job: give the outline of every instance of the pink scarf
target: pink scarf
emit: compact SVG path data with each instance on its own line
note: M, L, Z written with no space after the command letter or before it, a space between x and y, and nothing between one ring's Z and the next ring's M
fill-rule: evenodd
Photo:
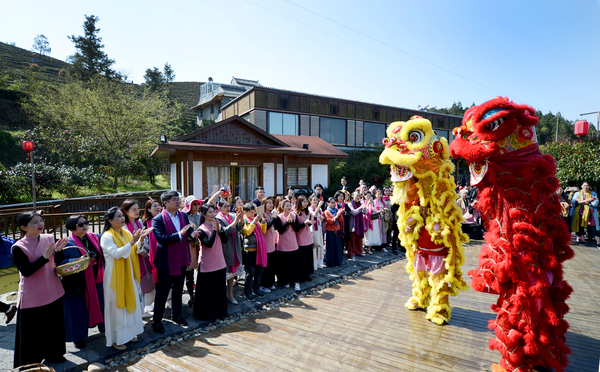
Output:
M341 231L344 232L345 232L345 223L344 219L345 217L343 213L340 217L341 227ZM341 204L337 202L336 203L336 208L339 210L345 210L345 202L344 200Z
M153 263L155 259L157 251L157 241L155 235L152 233L148 235L149 243L149 261L151 265L152 269L152 274L154 278L154 282L158 284L158 275L157 270ZM152 221L151 219L147 221L146 222L146 227L151 229L152 225Z
M236 268L241 265L237 255L236 245L236 241L235 236L236 232L234 230L233 234L234 234L232 241L233 240L234 261L234 265L229 268L230 273L236 273ZM229 214L225 215L220 211L219 210L219 214L229 225L233 223L233 219L232 218Z
M169 243L168 255L169 273L170 276L177 276L182 275L182 267L186 267L190 265L191 261L187 239L188 232L187 232L181 236L181 241L177 242ZM169 213L164 208L161 213L165 227L165 232L168 234L173 234L178 233L172 221ZM180 228L186 227L186 223L182 212L176 211L180 222Z
M143 228L143 225L137 220L135 220L135 227L132 221L127 222L126 225L129 231L133 234L135 231ZM141 255L138 255L139 265L140 268L146 267L145 263L144 262L145 258ZM146 270L140 270L140 278L144 278L146 275Z
M92 233L87 233L86 235L88 239L96 249L98 253L98 274L96 279L94 279L93 267L90 265L84 270L84 274L86 283L86 304L89 315L88 327L93 327L103 322L102 310L100 308L96 285L96 283L102 282L104 270L104 264L102 260L102 252L100 249L99 241L96 235ZM88 254L84 246L76 235L72 235L71 237L75 244L79 249L82 255Z
M315 222L311 225L311 231L316 232L318 232L320 229L321 222L318 218L321 213L319 208L315 209L312 205L310 207L309 205L309 210L311 213L315 213L315 211L317 212L316 215L311 219Z
M267 252L266 243L260 224L256 224L254 229L254 233L256 237L257 247L257 252L256 265L258 266L267 267ZM251 224L252 222L244 215L244 219L246 223Z

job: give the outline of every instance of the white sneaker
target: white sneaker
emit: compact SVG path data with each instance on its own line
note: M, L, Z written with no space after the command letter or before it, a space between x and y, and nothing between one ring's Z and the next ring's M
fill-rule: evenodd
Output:
M261 285L260 289L261 291L266 293L270 293L272 291L269 288L263 287Z
M284 288L288 288L291 286L289 284L285 284L284 287Z
M386 253L389 251L385 248L382 248L382 252Z
M274 285L270 287L270 290L275 290L276 289L275 285Z
M295 285L294 290L296 291L300 291L301 289L300 287L300 283L295 283Z

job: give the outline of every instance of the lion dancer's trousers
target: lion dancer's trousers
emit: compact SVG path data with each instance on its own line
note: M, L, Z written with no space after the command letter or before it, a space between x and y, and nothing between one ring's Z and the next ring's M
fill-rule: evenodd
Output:
M430 320L438 324L445 322L449 322L451 313L448 296L448 284L443 282L444 273L438 274L430 274L425 271L418 271L416 280L413 283L413 296L407 301L421 308L427 308L427 312L426 319Z

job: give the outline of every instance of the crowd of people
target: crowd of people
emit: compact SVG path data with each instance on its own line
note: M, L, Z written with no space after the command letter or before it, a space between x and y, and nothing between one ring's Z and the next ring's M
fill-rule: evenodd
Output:
M129 199L105 212L103 234L92 233L86 215L72 215L64 223L71 236L55 241L53 234L44 234L44 219L35 212L22 213L17 219L23 236L12 246L12 258L20 273L17 307L0 303L0 310L7 314L7 324L16 314L17 322L14 355L14 367L45 361L58 363L65 362L66 342L72 342L76 348L84 348L89 329L96 327L105 334L107 347L123 350L145 330L143 320L152 318L153 332L164 333L163 319L166 305L171 308L171 321L186 327L187 321L182 317L184 285L189 295L188 305L197 319L210 321L226 316L230 305L239 305L233 290L236 284L243 284L243 297L250 302L263 297L278 287L299 289L320 269L342 265L344 255L351 260L391 248L394 255L405 249L398 243L397 205L390 205L391 188L370 188L361 180L359 187L351 192L344 177L341 188L333 197L325 198L322 185L316 184L312 196L297 195L291 187L285 196L266 197L263 187L256 187L255 199L245 203L239 196L231 199L226 188L203 200L190 196L183 200L176 191L164 192L158 200L147 200L143 213L137 201ZM585 181L580 188L557 189L563 217L581 245L593 237L600 249L597 195ZM482 239L483 229L477 207L477 187L460 187L457 203L464 215L463 230L473 239ZM90 264L85 269L70 275L58 276L55 267L80 261L85 256Z
M600 249L599 216L598 212L599 202L597 193L591 190L588 182L583 182L581 188L574 186L570 186L565 189L559 186L556 192L561 206L561 215L564 221L574 236L575 243L581 245L587 245L587 240L595 240L597 248ZM459 198L456 202L463 214L464 219L462 229L464 233L468 234L471 239L483 240L483 226L480 213L477 208L477 202L478 192L477 187L466 186L458 188Z
M226 188L203 200L190 196L184 199L175 191L164 192L158 200L148 200L144 206L131 198L105 212L102 234L93 232L85 215L73 215L66 220L69 237L55 241L53 234L44 234L44 219L35 212L22 213L17 219L23 236L12 246L12 256L21 276L16 307L1 304L8 318L17 317L14 359L14 367L45 361L57 363L65 362L66 342L72 342L77 349L85 348L89 329L96 327L104 333L107 347L124 350L144 331L144 319L152 319L153 332L164 333L163 319L166 306L170 307L171 321L184 327L188 323L182 315L184 286L189 294L188 305L197 319L209 321L225 317L229 306L239 305L233 290L236 284L243 285L243 299L253 301L280 287L300 290L317 270L342 265L344 255L351 260L391 248L395 254L404 249L398 243L394 209L390 202L391 189L370 188L361 180L359 187L351 192L344 177L341 190L332 197L324 198L322 185L316 184L312 196L297 195L291 187L285 196L266 197L263 187L256 187L255 199L246 203L238 197L231 199ZM55 269L66 265L76 270L69 275L58 275Z

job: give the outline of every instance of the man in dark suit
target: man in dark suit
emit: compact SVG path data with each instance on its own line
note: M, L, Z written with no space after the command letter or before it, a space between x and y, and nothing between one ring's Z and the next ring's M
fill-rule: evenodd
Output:
M166 191L161 196L161 202L164 208L162 212L153 218L152 224L157 242L157 251L154 262L158 275L155 300L153 322L153 330L158 333L164 333L164 328L162 320L169 291L172 289L172 319L175 323L186 326L188 322L181 316L182 306L182 295L186 269L190 264L191 260L188 243L188 231L191 225L186 214L179 211L180 200L177 191ZM191 238L195 238L200 234L195 231L191 233Z

